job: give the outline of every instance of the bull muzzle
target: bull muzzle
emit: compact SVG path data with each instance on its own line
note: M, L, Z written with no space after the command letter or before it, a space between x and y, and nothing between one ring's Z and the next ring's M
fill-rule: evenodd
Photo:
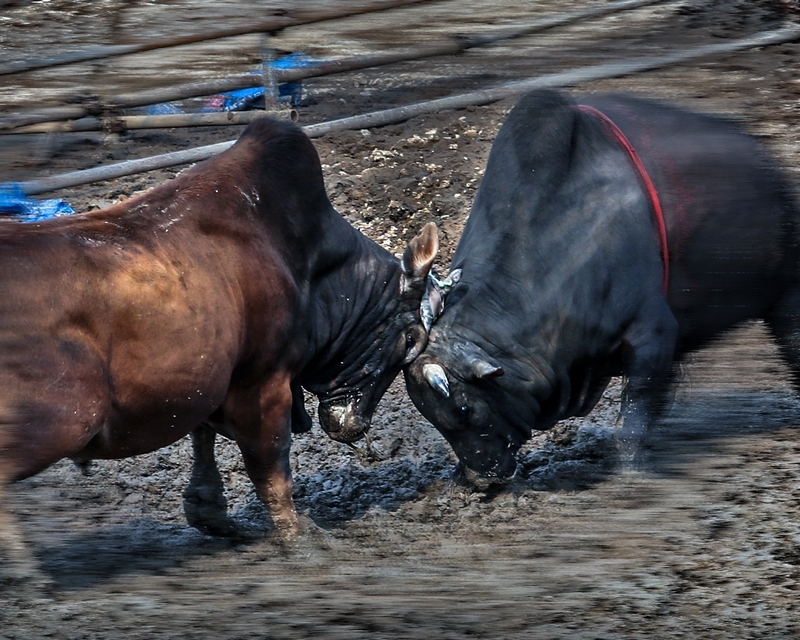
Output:
M320 402L318 411L320 423L324 431L334 440L344 443L351 443L363 438L370 425L370 420L358 414L354 399L343 402Z
M468 482L481 491L485 491L489 489L493 486L503 486L512 482L516 475L517 468L516 464L513 471L510 475L502 477L493 473L479 473L464 465L462 468L464 476Z

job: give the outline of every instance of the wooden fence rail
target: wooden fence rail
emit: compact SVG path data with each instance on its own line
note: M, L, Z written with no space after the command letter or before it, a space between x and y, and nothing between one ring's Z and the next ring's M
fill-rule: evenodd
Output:
M293 69L275 69L272 74L275 83L288 82L438 56L456 54L471 48L490 45L501 41L535 34L549 29L611 14L675 0L619 0L621 1L593 5L587 8L544 18L491 33L464 35L398 51L376 55L360 56L321 62L312 66ZM28 113L0 117L0 130L11 129L46 122L75 119L110 111L180 100L258 86L263 83L263 77L255 74L247 74L227 78L204 81L134 93L109 97L98 103L45 109Z
M365 5L351 6L333 11L307 12L290 12L286 15L272 17L268 20L245 26L234 27L198 34L157 39L145 42L127 44L100 46L92 49L32 60L12 62L0 66L0 76L107 58L231 37L259 33L272 33L291 27L338 19L358 15L415 5L437 0L386 0L382 2Z
M467 93L307 126L303 129L312 139L336 131L365 128L400 122L424 113L491 103L538 88L573 86L591 81L635 74L712 56L727 54L754 48L791 42L800 40L800 24L791 24L780 29L728 41L695 47L658 56L640 57L635 59L586 67L506 84L495 88ZM206 159L230 147L235 141L226 142L64 174L22 183L22 188L27 196L177 165L193 163Z

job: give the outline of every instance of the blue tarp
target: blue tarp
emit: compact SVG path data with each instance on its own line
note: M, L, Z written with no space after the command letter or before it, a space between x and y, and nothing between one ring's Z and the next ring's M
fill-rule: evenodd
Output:
M74 210L66 201L58 199L44 200L37 200L27 197L18 183L2 183L0 187L0 216L9 216L24 222L36 222L64 215L73 214Z
M161 103L159 104L151 105L144 108L144 113L147 115L164 115L182 113L184 112L178 107L170 103Z
M201 110L203 112L238 111L264 108L264 87L254 87L217 94L209 99ZM268 65L274 69L282 69L307 68L319 63L311 59L301 52L292 52L273 61ZM278 84L278 99L294 107L300 105L302 101L302 81L282 83ZM181 108L171 103L163 103L145 107L144 112L149 115L160 115L178 113L183 113ZM260 74L264 72L260 69L249 72L253 74Z
M264 87L254 87L250 89L240 89L216 95L207 102L202 111L244 111L248 109L264 109ZM317 62L309 58L304 53L296 52L284 55L268 64L274 69L300 69L314 66ZM278 100L285 102L294 107L298 106L303 100L303 83L298 80L297 82L283 82L278 85ZM263 71L259 69L250 73L259 75Z
M211 99L203 110L208 111L237 111L264 107L264 87L253 87L224 93ZM310 59L304 54L299 52L294 52L283 56L271 62L269 66L275 69L284 69L305 68L314 66L317 62ZM293 106L301 105L302 98L302 82L298 81L278 84L278 99ZM252 74L262 74L261 70L251 71Z

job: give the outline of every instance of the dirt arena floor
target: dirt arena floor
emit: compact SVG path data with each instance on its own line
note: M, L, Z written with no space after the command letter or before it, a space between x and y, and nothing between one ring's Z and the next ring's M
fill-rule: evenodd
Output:
M659 426L651 468L638 476L615 473L612 434L619 398L619 380L612 384L593 413L537 437L520 453L522 473L499 493L483 494L453 480L455 461L444 440L415 410L398 379L383 400L373 421L371 453L334 443L318 428L294 439L292 457L297 507L321 529L289 549L272 542L269 517L253 492L235 445L219 441L217 449L232 516L242 531L238 540L208 538L186 525L180 503L192 460L188 440L135 459L95 462L87 476L67 461L10 488L9 502L53 590L36 596L0 591L0 638L367 638L608 639L621 638L797 638L800 630L800 403L762 325L744 326L687 361L673 410ZM752 34L795 18L792 1L687 0L654 6L467 53L306 82L299 124L318 122L609 60L629 58ZM492 105L420 116L402 124L329 135L316 141L331 201L357 228L396 253L429 220L439 224L445 269L478 186L492 140L514 99ZM735 118L769 148L800 187L800 42L568 89L573 92L628 91ZM0 50L4 59L22 59L96 45L247 23L283 5L279 1L210 3L205 0L37 0L0 4ZM0 78L0 115L168 83L241 73L256 67L264 41L251 37ZM455 33L482 31L584 5L585 1L494 2L442 0L417 8L295 29L271 38L268 45L324 58L380 50ZM29 179L236 138L241 127L0 137L0 181ZM182 169L178 167L48 194L66 199L78 210L98 209L170 178Z

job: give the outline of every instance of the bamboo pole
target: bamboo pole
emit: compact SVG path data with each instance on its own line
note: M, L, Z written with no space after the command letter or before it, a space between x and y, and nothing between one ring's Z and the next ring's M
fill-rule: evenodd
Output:
M134 116L90 117L61 122L46 122L10 130L0 130L0 135L24 133L56 133L90 131L110 131L119 132L127 130L184 127L241 125L246 124L260 117L269 116L277 118L287 118L297 122L298 118L297 111L293 109L268 111L260 110L181 114L147 115Z
M275 32L291 27L338 19L380 11L410 6L435 0L386 0L374 4L353 6L334 11L308 12L291 12L287 15L274 17L259 23L213 31L207 33L157 39L145 42L127 44L100 46L92 49L25 61L19 61L0 66L0 75L7 75L75 63L107 58L225 38L264 32Z
M425 113L491 103L538 88L553 88L577 85L595 80L619 77L666 67L705 57L733 53L738 51L800 40L800 24L790 24L780 29L730 41L695 47L684 51L586 67L506 84L496 88L462 94L302 127L309 137L314 138L336 131L365 128L400 122ZM235 140L81 171L73 172L22 183L24 193L32 195L176 165L193 163L212 157L233 145Z
M313 66L294 69L276 69L272 71L274 80L278 83L294 81L443 55L454 55L471 48L489 45L501 41L525 36L588 19L675 0L622 0L548 17L492 33L464 35L390 53L353 57L317 63ZM65 107L42 110L37 112L0 117L0 130L56 120L81 118L93 112L97 114L105 108L110 110L132 108L259 86L263 80L256 74L246 74L227 78L204 81L130 94L124 94L107 98L104 107L97 104L80 107Z

